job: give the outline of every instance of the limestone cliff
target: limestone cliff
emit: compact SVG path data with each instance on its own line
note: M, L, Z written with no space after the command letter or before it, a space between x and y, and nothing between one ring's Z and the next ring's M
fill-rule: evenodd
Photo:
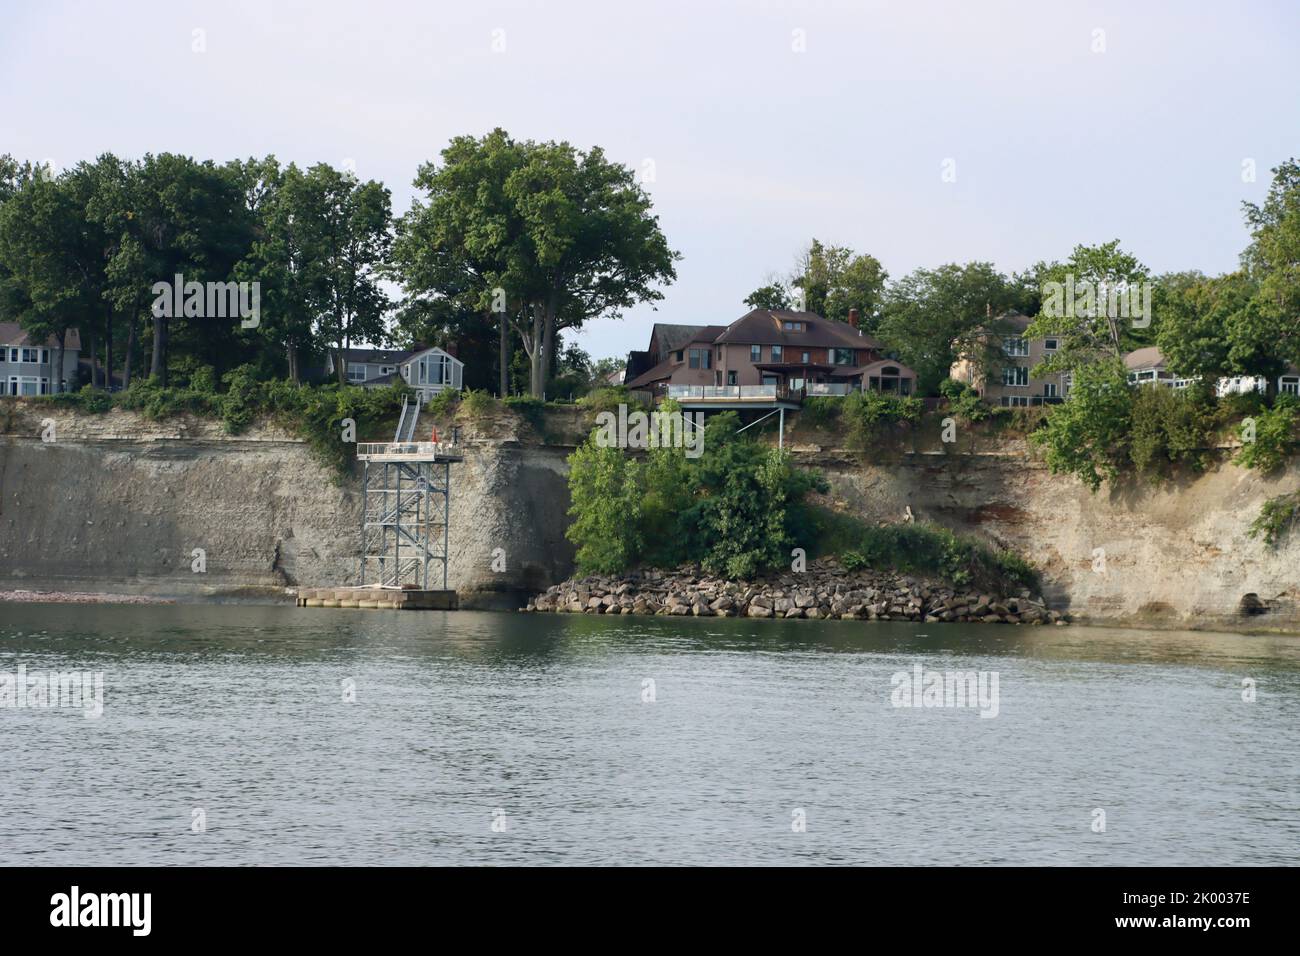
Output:
M0 586L184 595L278 592L286 587L356 584L360 510L359 479L336 477L292 434L266 424L232 438L217 423L184 418L154 423L124 411L92 416L17 401L0 423ZM1271 549L1245 531L1265 499L1300 487L1300 467L1267 479L1224 462L1204 474L1157 489L1134 485L1092 493L1071 478L1051 475L1018 441L988 441L979 446L928 446L863 456L806 441L792 445L798 459L822 469L831 483L830 503L872 521L899 521L907 512L1015 549L1040 566L1051 605L1086 620L1175 626L1300 629L1300 534ZM572 572L572 546L563 538L568 504L565 459L582 428L578 413L547 412L545 442L534 427L510 413L461 429L466 461L453 467L450 582L467 604L517 606L520 594L543 590ZM191 571L195 547L206 553L206 573ZM55 441L41 441L42 419L53 419ZM503 551L505 571L492 570L496 548Z

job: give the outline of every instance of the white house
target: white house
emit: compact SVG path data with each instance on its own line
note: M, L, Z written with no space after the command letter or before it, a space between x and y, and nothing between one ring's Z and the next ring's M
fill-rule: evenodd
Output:
M1184 389L1196 380L1189 378L1180 378L1167 368L1165 359L1157 347L1146 347L1127 354L1124 359L1130 384L1157 384L1176 389ZM1268 385L1267 379L1258 376L1221 377L1216 384L1216 394L1220 397L1255 392L1266 393ZM1277 388L1279 394L1300 395L1300 370L1290 366L1278 379Z

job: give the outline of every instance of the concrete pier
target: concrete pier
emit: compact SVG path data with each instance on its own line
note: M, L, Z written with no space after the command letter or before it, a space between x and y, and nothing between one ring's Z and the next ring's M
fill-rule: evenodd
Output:
M297 606L302 607L369 608L396 610L455 610L459 607L457 593L453 590L427 590L369 587L345 587L341 588L303 588L298 591Z

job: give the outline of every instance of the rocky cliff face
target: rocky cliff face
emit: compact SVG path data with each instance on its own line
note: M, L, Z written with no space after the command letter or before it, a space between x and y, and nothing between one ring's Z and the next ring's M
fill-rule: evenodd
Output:
M0 583L34 589L119 591L177 596L279 593L286 587L358 584L361 500L359 475L341 479L319 463L296 436L268 425L236 437L226 436L217 423L186 418L154 423L120 410L94 417L18 402L0 439ZM453 466L449 582L468 606L499 601L514 608L519 595L541 589L570 573L573 550L562 534L567 523L566 449L524 443L506 427L465 438L466 460ZM42 441L43 421L53 423L53 441ZM205 571L195 572L195 549L202 549Z
M1045 596L1051 605L1084 620L1133 623L1144 626L1216 627L1300 630L1300 535L1294 535L1272 548L1246 534L1265 500L1300 487L1300 467L1268 479L1225 462L1204 474L1160 488L1130 484L1093 493L1072 478L1051 474L1030 456L1023 442L1007 442L978 454L919 453L876 465L816 454L830 483L833 502L869 520L900 521L910 514L1012 548L1033 562L1043 574Z
M0 422L0 587L111 591L184 596L357 583L361 484L356 476L340 481L294 435L266 425L232 438L211 422L183 419L152 423L124 411L93 417L17 401ZM797 457L822 469L832 484L828 503L872 521L931 520L1015 549L1041 567L1048 604L1079 619L1170 626L1300 629L1300 534L1271 549L1245 533L1265 499L1300 487L1300 467L1268 479L1228 464L1163 489L1125 487L1092 494L1072 479L1049 475L1017 441L954 452L924 451L866 460L813 445L794 446ZM555 444L540 443L532 427L507 414L462 432L466 461L453 467L450 582L466 605L515 606L571 574L573 550L564 536L568 503L565 459L578 430L575 416L545 424ZM206 573L192 572L195 548L205 552ZM43 419L54 421L54 442L41 441Z

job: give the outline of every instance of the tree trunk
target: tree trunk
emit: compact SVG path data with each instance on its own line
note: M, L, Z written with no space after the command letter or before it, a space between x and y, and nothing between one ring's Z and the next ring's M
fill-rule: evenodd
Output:
M166 341L168 333L168 319L164 316L155 316L153 326L153 343L150 376L156 379L160 385L166 386Z
M295 386L300 384L300 377L298 357L298 349L295 344L289 343L286 347L287 359L289 375L291 381Z
M56 365L51 371L52 378L51 385L51 394L62 393L63 370L65 362L66 339L67 331L66 327L60 330L56 358Z
M136 343L137 323L134 313L128 313L128 332L124 365L123 388L129 387L131 381L133 358Z
M113 321L113 315L110 310L106 316L105 329L105 386L108 391L112 392L112 380L114 364L113 347L114 338Z
M546 356L545 327L546 329L545 308L539 303L532 306L532 347L530 353L530 396L543 399L546 380L545 362Z
M499 397L503 399L509 396L509 366L510 362L509 339L509 326L507 314L504 308L499 315L499 330L500 334L499 351Z
M347 384L347 369L346 350L342 341L336 343L336 372L339 384L343 385Z
M88 324L87 329L88 348L90 360L91 382L92 388L99 388L98 363L98 358L93 324Z

